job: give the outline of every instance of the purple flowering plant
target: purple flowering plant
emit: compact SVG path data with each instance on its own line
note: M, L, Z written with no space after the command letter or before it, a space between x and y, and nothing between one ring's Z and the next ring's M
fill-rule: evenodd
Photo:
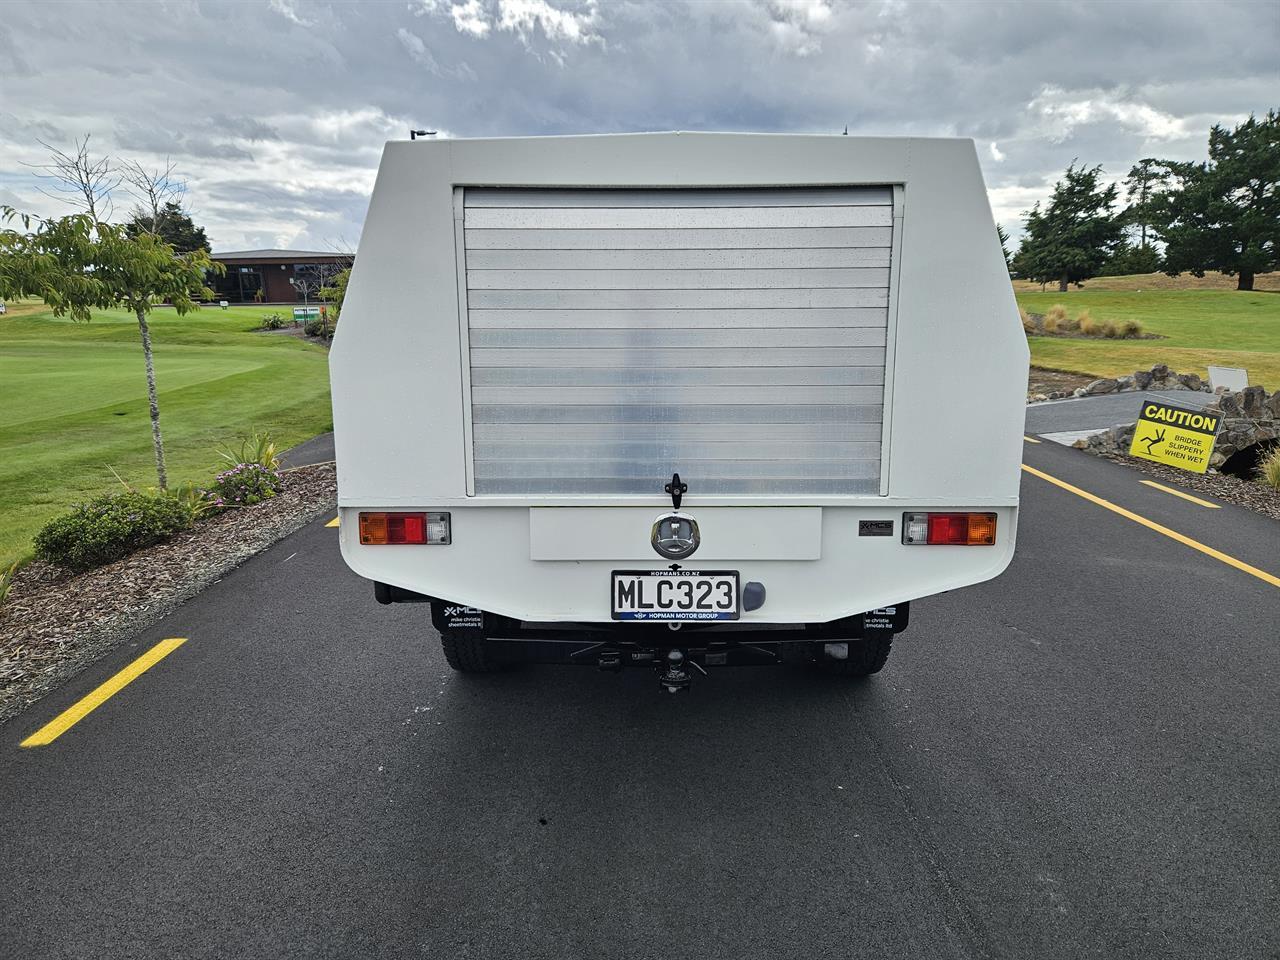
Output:
M278 471L254 462L244 462L218 474L215 478L211 489L205 491L206 499L218 510L252 505L276 496L282 488L282 477Z

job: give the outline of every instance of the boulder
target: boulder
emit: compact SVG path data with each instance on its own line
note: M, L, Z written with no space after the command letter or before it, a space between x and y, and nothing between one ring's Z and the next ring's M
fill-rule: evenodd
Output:
M1184 387L1189 390L1196 391L1200 391L1202 386L1201 378L1196 374L1190 373L1176 375L1177 381Z
M1119 385L1117 380L1109 378L1104 378L1092 382L1083 388L1086 396L1102 395L1116 392Z
M1265 407L1271 419L1280 420L1280 390L1277 390L1266 403Z
M1125 375L1117 378L1117 392L1129 392L1134 390L1134 386L1135 380L1134 376L1129 375Z
M1146 390L1150 387L1153 378L1151 372L1147 371L1134 371L1133 380L1135 389L1141 391Z
M1160 380L1166 380L1169 376L1169 367L1165 364L1156 364L1151 368L1150 373L1153 379Z
M1225 418L1238 417L1243 413L1239 400L1239 393L1227 391L1222 394L1206 408L1219 413Z
M1240 392L1241 406L1245 417L1256 419L1265 416L1266 392L1261 386L1249 386Z

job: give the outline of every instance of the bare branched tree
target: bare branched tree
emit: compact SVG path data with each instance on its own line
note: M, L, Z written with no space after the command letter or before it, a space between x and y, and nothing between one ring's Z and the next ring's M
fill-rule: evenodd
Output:
M176 164L170 157L166 157L163 166L149 169L136 160L125 161L120 167L120 175L137 204L134 212L135 220L143 222L152 233L159 234L166 205L172 203L182 206L187 190L187 182L176 175Z
M120 186L122 179L109 156L94 157L89 150L89 134L75 142L75 152L71 155L43 141L36 141L51 153L49 162L42 164L26 164L38 171L36 175L45 183L37 189L46 196L69 204L85 212L96 222L104 222L110 219L114 211L111 196L113 190Z

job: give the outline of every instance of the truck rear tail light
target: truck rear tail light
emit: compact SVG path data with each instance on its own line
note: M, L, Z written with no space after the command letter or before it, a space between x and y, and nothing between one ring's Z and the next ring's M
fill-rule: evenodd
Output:
M359 516L359 538L361 544L376 545L415 544L435 544L446 545L451 543L451 518L448 512L372 513L361 512Z
M996 537L996 515L992 513L949 513L904 513L902 543L910 545L994 545Z

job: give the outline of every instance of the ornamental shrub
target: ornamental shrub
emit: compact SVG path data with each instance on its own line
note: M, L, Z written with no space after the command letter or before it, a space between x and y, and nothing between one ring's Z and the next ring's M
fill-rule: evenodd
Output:
M276 496L282 487L282 479L280 473L259 463L240 463L228 470L218 474L211 489L206 493L215 508L222 509L249 506Z
M267 330L277 330L282 329L287 325L288 321L279 313L272 313L261 316L261 325L260 329Z
M325 338L331 337L333 332L333 324L326 318L318 317L308 318L304 326L304 332L307 336Z
M137 550L162 541L192 526L195 516L189 505L176 498L130 491L102 496L74 507L69 513L54 518L41 529L34 541L37 557L77 573L118 560Z

